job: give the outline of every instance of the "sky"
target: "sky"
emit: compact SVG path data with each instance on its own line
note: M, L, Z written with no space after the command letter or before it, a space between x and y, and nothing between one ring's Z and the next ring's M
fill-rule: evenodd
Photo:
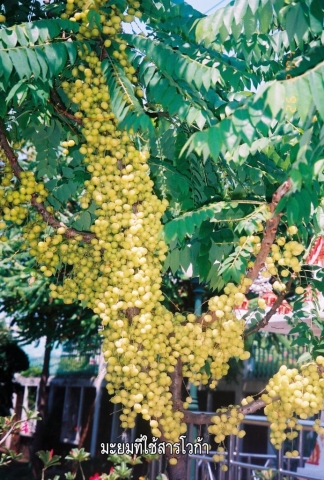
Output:
M216 11L217 7L220 8L226 5L229 1L230 0L186 0L186 2L193 6L196 9L202 12L203 13L211 13L214 11Z

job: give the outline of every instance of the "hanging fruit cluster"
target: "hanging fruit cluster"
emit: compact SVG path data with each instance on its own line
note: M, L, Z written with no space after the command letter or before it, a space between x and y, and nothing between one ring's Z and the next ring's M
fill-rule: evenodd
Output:
M0 147L0 213L1 217L0 230L4 230L6 227L6 222L12 222L20 226L25 220L28 214L28 210L27 206L30 202L33 196L37 202L42 202L47 196L47 191L42 183L37 183L34 176L34 173L29 171L21 171L20 173L19 182L15 177L4 150ZM7 237L3 234L0 240L6 241Z
M279 370L268 383L262 398L268 404L265 408L265 414L270 422L270 442L279 450L282 444L286 439L292 440L298 436L298 431L301 426L297 424L298 418L306 419L320 413L323 407L324 389L324 377L323 373L324 357L318 355L316 362L302 366L300 370L295 369L289 369L285 366L281 366ZM323 433L324 429L320 427L317 421L314 426L314 430L318 433ZM298 456L298 451L293 450L292 452L287 452L288 456Z
M50 271L55 261L67 263L74 268L61 285L51 284L52 296L63 299L67 304L80 299L101 316L104 331L103 351L108 362L106 379L113 402L122 404L121 422L124 428L134 426L136 414L141 413L144 419L149 420L153 435L175 441L187 428L181 421L183 413L173 411L170 376L180 358L183 364L183 375L195 382L207 383L210 376L214 379L214 384L229 370L225 364L232 355L247 358L242 339L243 322L237 320L232 311L234 306L240 306L245 297L234 285L228 287L228 306L224 320L219 316L220 306L215 303L217 320L210 326L198 322L195 315L173 315L160 303L163 299L161 288L161 265L167 249L161 235L161 218L167 205L165 200L160 201L153 193L153 184L148 175L148 151L138 151L128 133L118 129L116 118L110 108L110 94L102 70L99 54L93 52L80 52L80 64L72 70L74 81L63 81L62 86L66 94L78 108L75 116L82 119L84 142L80 148L91 177L85 184L86 189L80 201L82 208L87 208L93 200L97 204L96 219L90 230L96 235L88 245L76 236L72 241L64 239L64 226L46 241L38 243L38 262L49 260L43 267ZM131 20L113 6L109 14L100 13L104 46L108 47L121 27L121 20ZM80 34L86 38L98 37L99 29L89 27L87 8L83 2L69 2L67 11L77 21L81 21ZM136 84L135 70L128 62L125 43L119 41L119 48L112 53L124 69L129 79ZM209 357L212 361L210 375L200 373Z

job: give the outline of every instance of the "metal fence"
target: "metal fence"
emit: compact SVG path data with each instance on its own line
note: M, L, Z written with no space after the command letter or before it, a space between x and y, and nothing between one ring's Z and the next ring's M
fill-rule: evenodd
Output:
M304 456L305 448L305 432L313 432L313 422L300 420L299 423L302 427L297 440L297 449L300 455L294 458L289 458L284 455L284 448L282 448L275 454L265 454L245 453L241 451L241 441L236 437L231 436L229 445L228 456L228 476L223 480L255 480L259 478L256 472L263 470L277 472L272 478L276 480L292 480L304 478L310 480L320 479L320 477L312 477L308 474L296 473L297 467L303 467L305 462L309 455ZM268 431L269 423L265 416L256 416L252 415L246 417L242 425L247 425L264 426ZM257 459L262 461L263 465L256 463ZM314 437L317 435L314 432Z
M302 428L298 437L296 446L301 456L293 458L285 457L283 448L275 453L264 453L242 452L242 440L235 436L230 437L227 451L223 453L225 456L225 462L228 467L227 473L221 470L221 465L213 461L212 456L218 451L211 451L207 454L203 455L189 455L188 463L187 478L182 480L258 480L261 478L268 478L272 480L294 480L298 479L315 480L322 480L323 476L313 476L296 471L298 467L303 467L310 453L305 456L305 436L306 432L312 432L313 421L298 421ZM264 427L264 434L268 439L269 433L269 423L264 416L249 415L242 421L242 426L249 425ZM163 470L165 459L161 458L152 464L149 480L155 480L156 476ZM188 431L188 442L194 441L193 433L195 429L194 425L190 425ZM205 437L207 439L209 435L206 428ZM261 472L267 476L261 476ZM314 438L317 436L314 432Z

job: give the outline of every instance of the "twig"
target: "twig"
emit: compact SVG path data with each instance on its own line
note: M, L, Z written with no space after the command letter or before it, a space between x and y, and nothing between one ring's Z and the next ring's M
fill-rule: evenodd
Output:
M54 108L57 112L80 125L83 123L81 118L77 118L72 114L67 111L60 98L58 94L55 90L52 90L50 96L50 102L53 106Z
M18 160L16 156L10 146L7 140L7 138L5 132L5 128L2 120L0 118L0 145L9 161L12 170L15 176L19 179L20 179L21 173L23 171L18 162Z
M184 411L183 404L181 397L182 383L183 378L182 375L182 362L179 358L178 360L174 371L170 376L172 381L170 388L170 392L172 393L173 411Z
M282 303L285 299L287 295L290 292L292 283L295 277L296 276L292 275L287 284L287 286L284 292L280 293L272 306L261 321L249 328L249 329L245 330L244 335L245 338L261 329L266 327L272 317L277 311L277 310Z
M82 477L83 480L86 480L85 477L83 469L80 460L79 462L79 466Z
M1 437L0 441L0 445L4 443L7 439L18 427L18 425L22 424L26 422L26 420L19 420L13 423L13 424L5 434Z

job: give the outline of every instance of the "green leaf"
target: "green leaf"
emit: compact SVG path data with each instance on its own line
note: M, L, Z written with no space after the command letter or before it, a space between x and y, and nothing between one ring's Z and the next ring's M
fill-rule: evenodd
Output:
M215 162L216 160L217 162L221 148L222 144L222 140L221 133L218 127L214 127L209 129L208 136L208 143L211 155Z
M255 32L256 31L257 19L255 15L249 7L248 7L246 11L246 14L244 18L244 29L246 34L246 38L249 40Z
M60 463L59 461L61 457L62 456L52 455L52 452L48 451L38 451L37 454L43 463L45 468L49 468L50 466L59 465Z
M100 14L93 9L90 9L88 12L87 16L89 21L89 28L91 28L91 29L95 27L101 30L102 28L102 26L100 20Z
M51 44L46 44L44 48L44 52L47 58L48 66L50 71L53 76L57 75L62 70L66 63L67 59L67 51L62 43L55 43Z
M18 75L21 79L24 78L29 78L32 74L28 61L26 50L17 48L18 49L13 49L9 50L9 55L16 71Z
M268 0L262 2L263 6L260 10L259 18L260 20L260 31L263 33L267 33L269 30L271 23L273 15L273 13L272 2Z
M3 74L5 79L5 83L7 83L11 74L12 70L13 70L13 66L12 62L8 53L0 50L0 58L1 66L0 75Z
M25 79L21 80L12 87L8 94L6 98L6 103L9 104L9 103L17 94L17 93L22 86L23 85L24 85L26 90L27 88L27 87L25 83Z
M16 32L12 29L1 29L0 32L0 37L7 47L11 48L16 46L17 44L17 37Z
M64 203L70 198L71 194L69 187L65 184L64 184L60 186L54 191L53 190L53 195L62 203Z
M42 78L45 82L47 80L48 66L46 57L44 53L40 48L36 48L35 50L36 56L40 65L42 72Z
M28 46L29 42L28 43L27 32L24 25L16 25L13 27L17 36L18 42L21 46Z
M278 113L282 110L285 97L285 90L283 85L279 82L274 82L270 87L267 92L267 99L266 101L272 113L273 117L276 117Z
M92 223L91 216L89 212L85 211L83 212L81 212L78 216L79 218L73 222L72 227L78 230L85 231L89 231Z
M324 84L323 77L321 73L317 71L312 71L308 74L310 89L312 94L312 98L315 105L322 119L323 121L324 119L324 102L322 101L323 97L324 89Z
M75 62L77 57L77 47L75 42L65 41L64 44L68 54L70 63L72 66Z
M37 22L32 23L31 21L31 23L27 23L24 25L27 35L28 39L31 44L35 44L37 42L39 35L39 31L36 24Z
M53 19L54 20L47 21L49 20L42 20L35 22L38 29L39 35L39 37L43 43L49 40L54 38L59 35L61 29L60 28L58 21Z
M62 167L62 173L64 177L69 178L73 178L74 176L74 170L72 168L66 167Z
M301 214L298 201L293 197L290 197L287 202L286 207L286 213L289 227L290 226L295 225L300 223L301 219Z
M298 90L299 92L297 105L298 113L302 122L304 123L308 117L310 112L313 108L311 106L314 100L311 91L310 84L308 79L300 78L298 81Z
M296 3L291 5L290 4L286 18L286 27L290 44L295 37L299 44L302 40L308 28L308 24L307 24L301 3Z
M41 71L41 69L35 51L34 51L31 49L26 49L26 52L31 69L36 80L40 75Z

